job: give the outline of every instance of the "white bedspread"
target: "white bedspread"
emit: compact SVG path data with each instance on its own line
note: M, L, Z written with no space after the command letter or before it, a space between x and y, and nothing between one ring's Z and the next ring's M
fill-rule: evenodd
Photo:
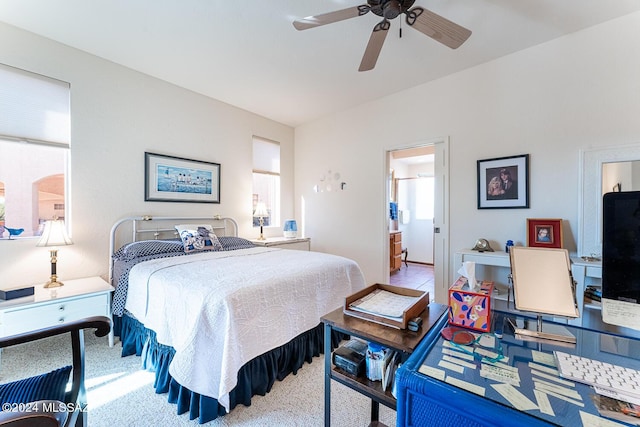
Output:
M169 372L180 384L195 392L215 398L229 411L229 393L237 384L237 372L246 363L257 356L286 343L301 333L316 326L321 316L344 304L345 297L363 288L365 283L361 270L354 261L338 256L314 252L257 247L225 252L213 252L147 261L136 265L130 271L126 309L148 328L156 332L159 343L171 346L176 350Z

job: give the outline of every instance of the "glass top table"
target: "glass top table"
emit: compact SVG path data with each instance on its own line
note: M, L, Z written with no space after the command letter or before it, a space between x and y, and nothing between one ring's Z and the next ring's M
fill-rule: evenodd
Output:
M442 330L449 326L445 317L436 325L434 333L426 337L408 361L400 380L408 388L415 388L427 398L429 394L438 393L440 402L431 402L442 407L449 413L459 410L462 414L471 411L476 420L482 420L482 413L493 414L503 413L511 416L507 419L496 420L492 425L559 425L566 426L597 425L589 422L602 422L595 401L597 395L590 386L562 379L558 376L553 356L555 350L625 367L640 370L640 340L566 325L555 324L575 336L576 343L572 344L515 336L507 318L512 322L535 321L534 319L509 312L493 311L493 331L504 322L502 338L498 338L494 334L476 335L476 342L469 345L455 344L443 337ZM399 425L404 425L402 419L410 415L399 413ZM446 396L450 392L454 405ZM482 421L477 425L487 425Z

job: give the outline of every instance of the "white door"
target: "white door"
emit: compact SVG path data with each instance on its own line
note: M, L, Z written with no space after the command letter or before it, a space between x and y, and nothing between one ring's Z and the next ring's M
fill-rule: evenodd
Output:
M448 138L434 144L435 149L434 172L435 178L434 193L434 281L435 301L447 305L449 283L450 285L449 270L449 182L448 170L449 145Z

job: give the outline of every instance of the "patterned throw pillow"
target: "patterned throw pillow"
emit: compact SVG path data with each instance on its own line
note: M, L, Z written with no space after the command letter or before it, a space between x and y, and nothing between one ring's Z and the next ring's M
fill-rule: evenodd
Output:
M246 239L237 237L229 236L222 236L218 238L223 248L223 250L227 251L234 250L243 249L255 247L255 245L250 241Z
M116 251L113 255L114 260L127 261L142 257L159 254L179 252L183 252L183 246L181 240L150 240L138 241L126 244Z
M211 225L182 224L175 226L182 241L185 253L197 251L216 250L214 251L222 250L223 248L214 232Z

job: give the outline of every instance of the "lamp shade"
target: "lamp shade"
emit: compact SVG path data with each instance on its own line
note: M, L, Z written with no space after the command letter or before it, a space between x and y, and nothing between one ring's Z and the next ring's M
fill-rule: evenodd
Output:
M261 218L268 217L269 215L266 206L264 202L258 202L256 206L256 208L253 214L254 217Z
M45 222L44 229L40 239L37 244L38 247L65 246L73 244L72 240L68 236L65 229L64 221L60 220L49 220Z

